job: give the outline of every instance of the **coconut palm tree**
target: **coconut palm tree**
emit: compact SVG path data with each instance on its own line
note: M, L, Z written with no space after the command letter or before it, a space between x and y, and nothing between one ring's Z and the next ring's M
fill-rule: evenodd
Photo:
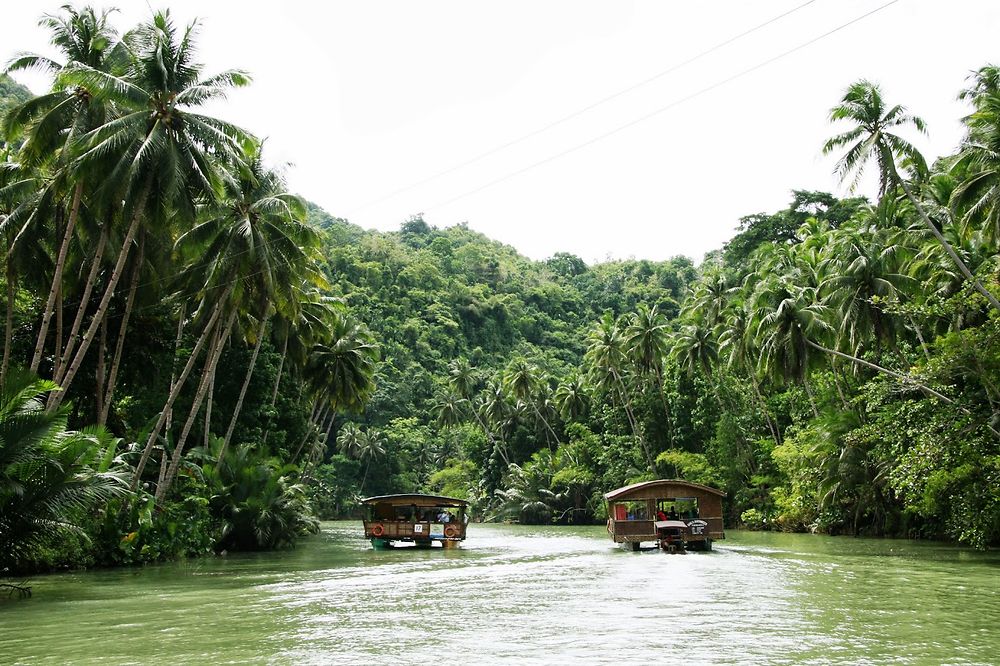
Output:
M959 98L971 102L974 111L964 119L967 129L967 134L962 144L959 154L950 171L958 176L961 181L953 191L950 200L956 211L960 212L962 221L966 226L978 222L994 244L1000 239L1000 66L988 65L973 73L971 86L960 93Z
M504 388L513 396L532 408L536 416L554 439L557 447L559 444L559 437L539 409L538 393L543 384L547 386L547 382L544 376L540 376L538 368L523 358L516 358L508 366L504 374L503 380Z
M823 153L828 154L838 149L847 148L837 163L836 170L843 180L851 179L852 190L856 187L867 163L874 160L879 172L880 194L886 193L891 186L899 186L917 213L920 219L959 269L962 275L1000 312L1000 301L982 285L944 237L915 196L909 183L898 174L897 160L904 161L920 174L927 172L926 164L922 156L912 144L893 132L899 128L912 126L922 133L926 131L925 123L919 118L909 114L900 104L887 109L879 85L863 80L851 85L839 104L831 109L830 121L847 121L855 125L851 129L829 139L823 146Z
M665 318L658 310L657 306L649 307L645 304L641 304L625 330L623 338L627 356L633 361L640 376L654 376L663 408L668 448L673 448L673 441L671 417L663 380L663 364L670 352L669 326Z
M228 177L223 166L238 164L244 155L243 147L251 144L251 137L236 126L196 112L196 107L225 96L231 88L248 84L249 76L234 69L202 80L200 67L195 63L194 22L180 35L166 11L129 33L123 40L129 61L123 75L100 70L83 63L70 63L59 75L66 84L85 87L95 99L117 108L116 117L79 138L81 155L75 161L82 170L107 167L99 193L105 202L113 202L127 227L117 257L100 302L74 356L55 380L64 388L49 404L49 409L57 408L77 373L111 301L141 224L163 225L170 214L194 221L197 202L216 199L222 192L222 184ZM210 300L216 311L220 310L219 299Z
M68 200L68 216L56 254L52 277L30 368L35 372L39 365L57 297L63 284L63 273L81 209L88 179L72 162L78 138L106 122L108 109L86 86L69 84L60 75L74 65L84 65L97 71L112 72L116 60L117 33L109 23L109 16L115 10L106 10L98 14L91 6L78 11L67 4L60 15L44 15L40 22L41 27L49 29L51 43L67 59L64 65L38 54L20 53L7 64L5 72L39 69L56 77L51 92L33 98L10 111L4 122L4 131L10 138L22 138L21 161L37 169L44 164L54 177L40 190L37 211L25 222L29 225L45 216L52 215L63 200ZM92 263L99 265L101 252L96 252ZM86 303L81 303L79 310L86 310Z
M619 326L610 313L606 312L587 336L588 345L584 357L588 379L600 392L619 397L633 434L639 442L651 472L656 473L655 461L633 409L632 402L625 378L625 368L627 360L622 333Z
M586 415L590 405L590 398L585 378L581 375L576 375L566 382L560 384L555 391L554 398L561 417L568 422L576 420Z
M907 249L890 237L888 232L841 229L833 233L833 243L825 263L827 276L822 283L820 293L828 304L837 310L840 325L838 333L844 343L856 356L870 338L877 343L888 345L904 363L904 367L909 365L896 343L899 322L884 312L880 302L897 300L913 290L916 282L902 270Z

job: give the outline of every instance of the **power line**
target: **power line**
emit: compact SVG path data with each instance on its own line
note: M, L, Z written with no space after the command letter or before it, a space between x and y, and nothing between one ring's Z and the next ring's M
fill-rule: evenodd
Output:
M649 113L591 139L488 182L481 186L425 209L430 210L438 209L477 193L502 182L596 143L680 105L714 90L786 57L871 16L899 2L901 0L892 0L824 33L729 77L656 109Z
M625 94L632 92L705 57L812 4L818 0L809 0L801 4L714 45L693 56L633 85L615 92L531 132L502 144L467 160L411 184L369 201L350 211L348 217L353 214L444 176L476 163L486 158L545 132Z

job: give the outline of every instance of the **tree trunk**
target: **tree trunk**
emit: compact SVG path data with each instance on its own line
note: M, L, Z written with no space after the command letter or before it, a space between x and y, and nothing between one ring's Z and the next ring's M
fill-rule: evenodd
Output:
M63 272L75 225L77 221L82 199L83 187L82 179L76 186L71 206L70 215L62 240L57 258L52 282L44 310L42 314L42 321L30 367L31 372L37 372L44 349L44 345L54 308L57 294L61 286Z
M157 487L155 496L157 503L162 502L176 476L183 457L184 447L198 413L199 412L211 379L220 358L227 339L236 318L237 312L235 307L222 330L222 336L207 364L187 418L175 445L170 464L162 485Z
M617 371L612 370L612 376L617 380L626 414L632 428L634 436L638 439L645 456L650 470L654 475L657 474L654 457L653 457L639 423L634 414L626 386L622 378Z
M134 304L139 280L141 276L144 254L145 234L140 238L138 251L132 274L129 290L116 342L115 353L110 368L105 395L103 401L103 407L99 415L98 425L105 425L116 386L118 372L123 352L129 320Z
M135 236L142 218L142 211L152 186L147 182L137 204L135 214L124 239L121 250L103 297L97 311L65 376L60 383L63 390L51 394L50 403L48 407L50 411L58 408L67 393L95 335L98 326L105 315L123 271L126 262Z
M214 399L215 381L215 372L213 370L209 385L206 401L206 407L204 424L203 445L206 453L210 450L211 440L211 422ZM221 455L219 459L221 460Z
M97 414L98 420L103 410L103 401L105 386L106 373L105 362L107 347L107 318L105 318L100 328L98 354L95 372L95 397Z
M61 334L57 336L53 374L53 379L56 383L60 383L75 347L78 335L90 303L91 294L101 267L101 263L108 238L106 225L102 231L84 287L73 323L64 350L60 340ZM61 329L61 325L57 325L57 331Z
M137 487L147 461L166 421L172 412L172 408L205 343L214 332L224 304L233 289L231 284L216 304L210 317L197 341L193 350L180 375L170 391L165 405L159 416L154 428L150 433L134 474L131 486L133 490Z
M561 443L558 437L555 432L541 413L536 403L532 400L532 406L536 414L550 433L551 433L556 443L557 448Z
M976 290L985 297L992 307L1000 312L1000 301L989 291L978 280L944 237L916 199L907 183L896 172L894 164L890 161L893 170L893 174L902 187L906 196L917 211L922 221L962 273L973 285Z
M262 316L258 332L257 339L239 396L228 426L219 455L220 462L231 440L232 435L235 428L254 369L266 330L268 320L268 316Z
M911 316L909 319L911 325L917 337L922 350L925 356L926 360L930 361L931 357L930 353L922 333L922 329Z
M276 403L276 397L278 392L284 364L286 359L288 344L288 336L286 335L284 339L283 346L275 381L272 391L269 407L273 410Z
M667 442L667 449L674 450L672 425L671 418L671 414L667 398L661 369L658 364L655 369L655 374L657 382L657 387L659 391L664 412Z
M171 372L169 388L169 392L173 391L176 380L176 374L177 356L182 340L186 311L186 303L182 301L180 308L177 331L171 365ZM165 429L169 432L172 426L172 406L166 410ZM205 302L203 298L202 304Z
M911 377L839 351L822 346L806 338L806 343L810 346L825 353L831 354L896 378L908 384L917 388L926 394L937 398L947 404L954 404L951 399L932 389L918 382Z
M273 412L279 387L287 352L288 340L288 334L284 338L282 351L269 405L269 410ZM262 439L262 444L266 445L269 436L270 428L273 423L273 419L269 413L268 418L268 426Z

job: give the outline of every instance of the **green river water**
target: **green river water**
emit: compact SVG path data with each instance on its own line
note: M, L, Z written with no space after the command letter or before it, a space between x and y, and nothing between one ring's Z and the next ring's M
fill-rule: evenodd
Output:
M938 544L781 534L731 532L712 552L670 555L651 550L633 554L613 547L602 526L581 528L473 525L461 550L401 549L375 552L360 535L360 523L330 523L291 552L236 555L137 568L49 575L33 579L34 597L24 601L0 601L0 664L124 663L151 664L275 663L280 664L454 663L499 664L708 663L723 664L1000 664L1000 553L980 553Z

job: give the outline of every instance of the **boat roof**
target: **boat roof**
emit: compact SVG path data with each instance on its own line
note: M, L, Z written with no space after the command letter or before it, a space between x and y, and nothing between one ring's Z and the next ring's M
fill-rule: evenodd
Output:
M438 507L466 507L469 503L468 501L456 498L444 496L410 493L412 494L400 494L377 496L366 498L361 500L362 504L367 504L386 503L394 505L401 505L408 506L412 505L425 507L429 506Z
M721 497L727 497L725 492L708 486L677 479L660 479L637 483L622 487L609 492L605 494L605 499L611 501L622 498L625 498L633 492L644 489L652 489L659 486L666 488L668 486L681 487L717 495Z

